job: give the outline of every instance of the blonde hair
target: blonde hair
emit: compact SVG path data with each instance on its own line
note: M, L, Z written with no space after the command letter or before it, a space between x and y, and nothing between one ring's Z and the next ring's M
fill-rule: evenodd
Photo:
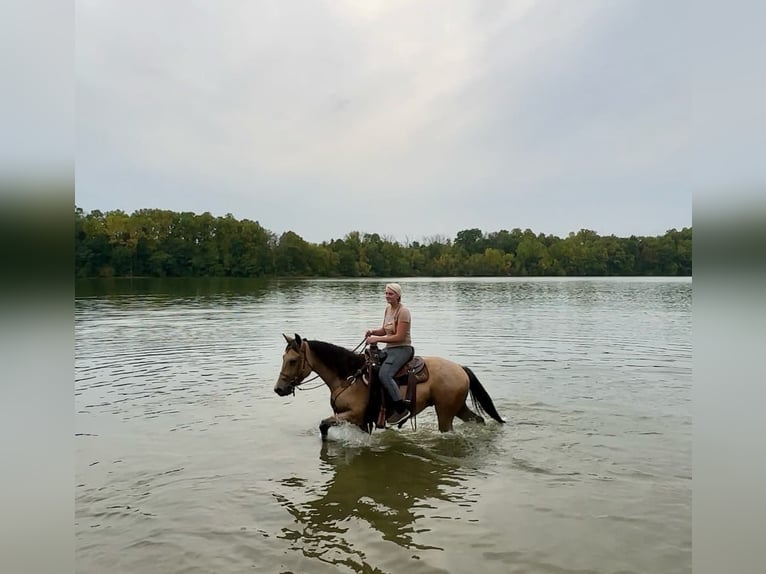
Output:
M401 301L402 295L402 290L401 286L397 283L390 283L386 284L385 289L393 291L398 295L400 301Z

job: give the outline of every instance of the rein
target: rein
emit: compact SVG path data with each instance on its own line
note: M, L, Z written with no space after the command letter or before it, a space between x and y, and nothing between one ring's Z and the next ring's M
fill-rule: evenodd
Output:
M325 385L324 381L314 386L308 387L302 387L303 384L317 379L320 375L316 374L314 376L293 386L293 395L296 389L300 391L308 391L320 388ZM351 376L347 379L349 384L343 386L338 396L353 384L356 380L356 376ZM312 371L314 370L311 364L309 363L305 353L301 353L304 361L311 369ZM356 352L366 341L366 337L351 351Z

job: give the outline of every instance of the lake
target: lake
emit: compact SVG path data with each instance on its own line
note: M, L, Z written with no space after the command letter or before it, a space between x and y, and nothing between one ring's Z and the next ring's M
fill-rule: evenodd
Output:
M352 349L361 343L365 330L382 322L385 280L121 280L77 281L75 303L76 571L82 573L396 573L691 573L692 285L691 278L421 278L399 280L413 317L412 334L417 354L444 356L472 368L508 423L466 424L456 420L454 433L439 434L432 408L417 417L417 428L379 430L369 435L350 427L332 428L328 443L321 442L317 423L331 413L328 388L311 383L288 398L273 393L285 345L282 333L327 341Z

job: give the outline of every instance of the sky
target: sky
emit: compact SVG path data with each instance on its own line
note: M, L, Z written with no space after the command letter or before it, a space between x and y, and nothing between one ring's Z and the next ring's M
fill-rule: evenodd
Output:
M400 241L454 238L458 231L477 227L486 233L517 228L563 237L584 228L607 236L654 235L692 225L692 192L690 178L692 100L687 5L681 2L599 1L333 1L117 2L79 0L76 4L76 204L87 212L157 208L255 220L277 235L290 230L311 242L329 241L356 230Z

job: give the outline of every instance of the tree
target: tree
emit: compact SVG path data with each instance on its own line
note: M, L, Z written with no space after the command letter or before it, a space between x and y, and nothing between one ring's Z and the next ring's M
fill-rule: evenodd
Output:
M582 229L563 238L518 228L484 234L478 227L459 231L454 242L440 235L401 244L392 237L350 231L344 238L319 245L308 243L292 230L278 237L254 220L238 220L229 214L221 218L207 212L200 214L152 209L139 210L130 215L117 209L106 213L96 210L87 213L75 206L75 272L77 277L145 275L159 277L225 276L252 277L283 275L343 276L348 277L387 276L534 275L692 275L692 228L670 229L663 236L619 238L613 235L601 237L593 230Z
M482 231L477 228L470 229L459 231L454 242L455 247L464 250L466 254L470 255L483 252L485 245Z
M518 246L513 261L513 269L514 273L521 276L536 275L544 275L546 270L551 264L551 258L545 245L536 237L532 234L527 234L521 241Z

